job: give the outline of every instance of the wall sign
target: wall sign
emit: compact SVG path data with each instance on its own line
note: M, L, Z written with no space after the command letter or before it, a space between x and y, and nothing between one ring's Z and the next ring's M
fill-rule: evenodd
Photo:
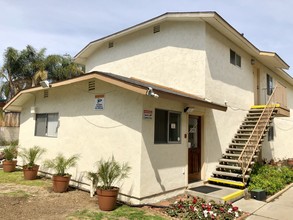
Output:
M152 119L152 110L144 110L144 119Z
M105 99L104 95L95 95L95 110L104 110L105 104Z

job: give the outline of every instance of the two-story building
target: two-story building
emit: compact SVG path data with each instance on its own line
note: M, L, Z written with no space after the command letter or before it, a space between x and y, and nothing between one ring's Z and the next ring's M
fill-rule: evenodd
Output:
M290 68L276 53L261 51L215 12L196 12L192 13L167 13L129 28L89 43L75 57L75 61L85 65L87 74L51 85L47 88L37 87L21 91L3 108L7 111L21 111L20 143L23 148L38 145L47 149L46 158L52 158L59 152L69 155L79 153L81 157L72 177L80 182L87 182L86 171L91 171L95 162L102 158L114 157L121 162L126 162L132 167L130 177L123 182L121 190L121 199L134 203L141 203L158 200L164 197L180 193L194 180L208 180L213 174L219 162L239 128L252 106L266 105L270 95L274 93L274 101L268 105L274 105L274 118L269 125L274 128L265 130L269 135L270 139L262 137L259 150L263 158L271 159L293 157L292 145L290 140L293 128L293 117L289 114L293 107L293 78L283 70ZM236 144L241 145L241 141L236 138Z

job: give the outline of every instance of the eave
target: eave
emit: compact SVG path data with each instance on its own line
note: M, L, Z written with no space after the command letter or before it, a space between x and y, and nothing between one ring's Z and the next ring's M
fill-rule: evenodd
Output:
M226 111L227 107L223 105L209 101L203 98L181 91L148 82L138 79L125 77L110 73L100 72L95 71L78 77L63 81L51 84L50 90L58 87L68 85L79 82L87 80L94 79L100 80L117 86L146 96L150 86L157 95L161 98L175 100L185 104L187 106L200 106L215 109L222 111ZM44 90L41 86L32 88L20 91L17 95L10 100L3 108L6 111L21 112L23 106L34 94L36 92Z

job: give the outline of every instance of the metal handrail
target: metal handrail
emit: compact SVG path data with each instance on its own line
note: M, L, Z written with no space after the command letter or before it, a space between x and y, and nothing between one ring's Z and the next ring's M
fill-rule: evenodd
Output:
M247 171L255 153L259 147L259 144L262 137L270 120L272 114L276 106L272 103L277 87L273 90L273 91L258 120L252 132L243 149L238 159L238 164L242 165L241 166L243 183L245 183L245 175Z

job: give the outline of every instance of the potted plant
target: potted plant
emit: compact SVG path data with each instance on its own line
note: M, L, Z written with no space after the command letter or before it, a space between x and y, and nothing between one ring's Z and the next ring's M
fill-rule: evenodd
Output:
M17 158L18 150L18 146L15 144L11 144L8 146L3 150L4 154L4 161L2 162L3 166L3 171L6 172L13 172L15 169L17 162L17 160L13 160Z
M34 147L28 149L24 148L19 154L22 158L24 161L25 165L23 165L23 169L24 177L25 180L32 180L36 179L39 168L39 165L35 164L35 161L39 159L42 154L45 153L46 150L38 146L34 146Z
M130 169L127 163L121 164L113 158L106 160L108 161L103 160L103 159L97 162L97 172L88 172L88 177L93 181L93 185L96 187L96 191L98 198L98 204L100 209L104 211L110 211L115 209L117 198L119 192L119 188L115 184L119 181L127 177L129 173Z
M76 166L79 155L74 155L68 158L65 158L63 154L59 154L53 159L44 161L44 165L46 168L50 168L54 170L56 172L54 173L52 178L53 182L53 191L56 192L61 193L67 191L68 187L71 177L71 175L65 172L70 168Z
M288 165L293 167L293 158L288 158L287 161Z

